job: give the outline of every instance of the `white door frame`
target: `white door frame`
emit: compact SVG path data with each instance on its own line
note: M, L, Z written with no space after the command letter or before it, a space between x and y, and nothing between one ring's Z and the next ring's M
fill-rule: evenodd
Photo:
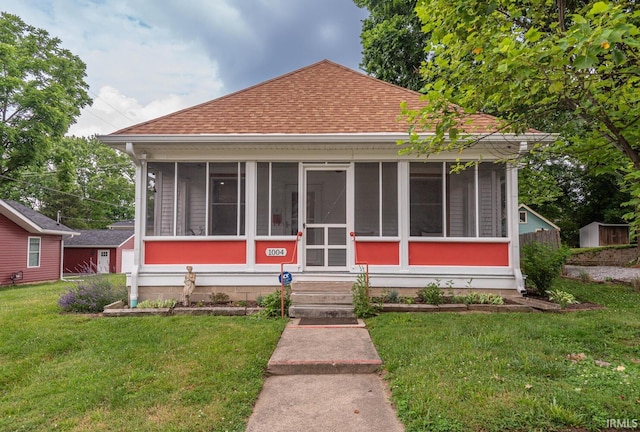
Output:
M301 211L301 225L304 233L301 244L301 256L304 271L347 271L351 266L352 248L349 235L350 230L352 227L353 212L352 193L352 177L353 165L349 163L336 163L334 164L315 164L303 165L302 172L302 192L299 207ZM345 203L345 219L343 223L313 223L308 221L307 192L312 191L316 188L318 195L322 195L321 185L308 184L308 173L311 171L345 171L344 195ZM345 266L328 266L328 251L337 249L345 249ZM343 245L329 245L328 231L333 228L344 229L345 237ZM323 266L307 264L307 250L320 250L324 251ZM307 242L309 240L308 231L309 228L323 229L323 245L308 245Z

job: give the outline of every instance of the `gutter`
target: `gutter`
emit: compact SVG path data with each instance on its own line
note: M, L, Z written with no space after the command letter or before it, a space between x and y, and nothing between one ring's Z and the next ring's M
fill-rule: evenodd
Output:
M135 179L135 201L134 206L135 210L134 233L134 248L133 265L131 271L131 286L129 304L130 308L135 308L138 303L138 282L140 263L140 257L142 249L142 219L143 215L142 188L142 183L144 180L142 176L144 172L143 166L146 162L145 155L138 156L135 152L134 146L132 142L126 142L125 147L125 151L129 156L135 165L136 172Z

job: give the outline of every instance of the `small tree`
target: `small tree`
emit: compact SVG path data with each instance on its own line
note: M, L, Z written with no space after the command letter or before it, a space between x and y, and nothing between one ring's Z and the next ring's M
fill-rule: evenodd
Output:
M569 250L564 246L556 249L552 246L544 243L532 242L522 246L521 251L521 266L522 272L527 276L527 286L534 294L542 296L547 296L547 291L550 289L554 279L560 275L562 267L569 255Z

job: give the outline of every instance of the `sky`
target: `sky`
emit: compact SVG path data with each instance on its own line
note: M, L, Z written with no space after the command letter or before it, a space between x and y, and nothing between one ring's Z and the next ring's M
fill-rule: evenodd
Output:
M84 109L68 134L79 136L101 135L234 92L325 59L359 71L362 49L360 41L361 22L368 12L348 0L0 0L0 10L19 16L25 23L45 30L62 41L61 45L80 58L87 65L85 82L90 86L89 95L93 100L93 106Z

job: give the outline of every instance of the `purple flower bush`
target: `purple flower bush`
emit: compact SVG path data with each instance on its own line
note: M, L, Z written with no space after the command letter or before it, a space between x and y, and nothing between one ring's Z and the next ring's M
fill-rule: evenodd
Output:
M58 306L67 312L94 313L102 312L105 306L119 300L123 300L127 298L127 291L125 286L115 286L106 278L100 275L92 276L86 280L81 282L76 286L71 288L58 299Z

